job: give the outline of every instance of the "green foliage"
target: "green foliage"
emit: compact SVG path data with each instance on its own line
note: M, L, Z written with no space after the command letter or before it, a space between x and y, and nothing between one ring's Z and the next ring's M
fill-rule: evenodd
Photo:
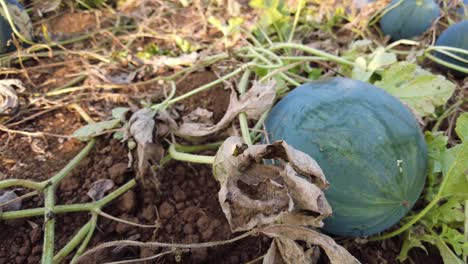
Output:
M435 75L419 67L418 65L406 62L398 62L383 71L381 75L382 79L374 83L378 87L382 88L391 94L397 97L410 106L421 116L427 116L434 115L435 109L436 107L444 105L452 95L455 89L455 85L444 77L439 75Z
M250 5L253 8L260 10L261 14L258 24L259 29L255 30L254 32L261 41L264 37L260 30L264 30L267 35L269 35L274 32L278 35L279 40L282 41L286 40L290 32L292 27L293 21L291 14L294 10L285 5L285 1L279 0L251 0Z
M431 244L438 248L443 259L444 263L465 263L464 260L468 254L468 243L465 236L466 230L463 230L468 218L465 212L468 201L468 141L467 137L468 133L468 113L464 113L458 118L456 126L456 133L462 139L461 143L448 149L446 148L447 138L439 134L433 134L426 131L426 138L428 145L430 162L432 167L430 172L429 191L433 195L426 195L425 199L429 202L435 199L439 202L423 216L418 225L413 227L407 231L401 251L398 260L403 261L408 258L408 253L412 248L417 247L424 249L423 242ZM434 195L434 188L438 189L437 194ZM440 181L437 180L441 177Z

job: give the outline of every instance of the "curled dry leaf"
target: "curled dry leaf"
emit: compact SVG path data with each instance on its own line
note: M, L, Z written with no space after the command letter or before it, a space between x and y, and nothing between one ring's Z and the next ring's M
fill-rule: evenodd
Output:
M133 137L137 143L137 174L140 179L145 179L145 176L149 174L150 168L153 164L158 164L164 154L164 150L158 141L154 140L161 133L158 133L158 127L155 119L158 112L150 108L144 108L135 112L130 118L127 130L124 137L126 139Z
M213 166L213 172L216 179L220 182L221 188L218 194L219 201L233 232L249 230L257 226L269 224L278 221L290 224L310 225L319 227L323 225L322 220L331 214L331 208L326 199L322 190L328 187L328 183L321 169L313 159L304 153L293 148L283 141L279 141L269 145L259 145L247 146L240 137L228 137L217 152ZM277 166L272 164L265 164L263 159L270 159L279 160L281 164Z
M7 79L3 80L0 80L0 115L5 114L11 115L16 113L19 107L19 105L17 93L14 87L17 87L20 91L24 91L25 87L21 81L17 79Z
M12 200L16 199L18 197L14 191L8 191L2 192L4 191L0 190L0 214L4 211L15 211L21 209L21 200L18 200L13 202Z
M218 132L228 126L233 119L237 117L240 112L245 112L250 119L257 119L268 109L273 105L276 93L275 88L276 82L273 80L266 83L254 83L251 89L238 99L235 90L231 94L229 106L224 116L218 123L214 125L203 123L191 122L187 120L175 131L176 135L186 138L191 138L204 137Z
M98 201L102 199L105 195L107 191L111 190L114 186L114 182L112 180L108 179L102 179L94 182L91 187L87 194L93 201Z
M313 252L313 247L310 245L315 245L320 246L327 255L332 264L356 264L360 263L357 259L352 256L347 250L339 245L331 238L314 230L300 226L286 225L276 225L266 228L261 232L274 239L268 251L263 260L263 264L292 263L305 264L314 263ZM306 242L300 244L297 242Z

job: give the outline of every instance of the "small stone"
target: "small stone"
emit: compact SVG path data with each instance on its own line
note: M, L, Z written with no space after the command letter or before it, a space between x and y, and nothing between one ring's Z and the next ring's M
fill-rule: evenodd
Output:
M119 209L123 212L128 213L132 211L135 207L136 203L136 196L133 190L129 190L122 196L118 204Z
M18 264L22 264L25 263L26 259L26 257L24 256L18 256L15 258L15 262Z
M33 255L37 255L41 253L42 251L42 246L38 245L37 244L34 248L33 246L32 253Z
M21 247L19 251L19 254L24 256L29 254L30 248L28 247Z
M186 200L187 197L184 191L177 186L176 185L173 189L173 194L174 198L177 202L181 202Z
M121 162L121 163L114 164L113 166L108 169L109 176L110 176L113 181L117 184L119 184L123 183L124 179L124 173L126 172L127 168L127 163L125 163Z
M142 216L145 221L152 222L154 221L156 217L155 214L155 210L153 206L154 205L150 205L150 206L144 208L142 214Z
M173 206L168 202L164 202L160 207L159 210L159 214L161 218L167 218L165 219L171 218L174 214L175 211Z
M212 237L214 233L214 230L211 226L201 232L201 238L205 241L207 241Z
M29 256L27 259L28 264L35 264L40 262L40 257L38 256Z
M65 177L60 183L59 187L60 191L64 192L68 191L72 191L78 188L79 188L80 185L79 178L74 175L70 175L69 177Z
M208 229L210 221L209 217L208 216L204 214L197 220L196 225L199 232L203 232L201 231Z
M183 230L184 234L189 235L193 234L194 233L194 229L192 225L190 224L185 224Z
M185 206L186 205L182 202L176 204L176 209L179 210L183 209Z
M104 160L104 164L106 167L110 167L112 165L113 161L113 157L111 156L107 156Z

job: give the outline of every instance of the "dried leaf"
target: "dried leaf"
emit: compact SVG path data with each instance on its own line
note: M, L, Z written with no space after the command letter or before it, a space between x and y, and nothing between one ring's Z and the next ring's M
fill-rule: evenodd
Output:
M281 263L277 260L280 256L285 263L311 263L311 254L308 248L302 250L302 254L300 254L299 249L302 248L297 242L301 241L308 245L310 244L319 246L324 250L332 264L356 264L360 262L355 258L344 248L339 245L331 238L314 230L304 227L289 225L275 225L264 229L262 233L270 237L275 239L272 243L272 245L269 250L270 256L264 259L264 264L268 263ZM299 261L309 261L307 262L300 262L289 257L295 256ZM270 252L272 250L276 250L276 253ZM273 242L276 245L273 247Z
M114 182L112 180L108 179L102 179L94 182L91 187L87 194L93 201L98 201L102 199L105 195L107 191L111 190L114 186Z
M33 8L39 12L41 14L47 13L55 10L59 7L62 2L62 0L37 0L33 2Z
M144 145L148 143L153 143L153 138L155 126L155 122L154 118L157 112L150 108L143 108L134 113L131 117L129 121L129 125L128 134L135 139L138 144Z
M319 227L323 225L321 220L331 214L331 208L326 200L322 189L327 187L328 183L325 178L322 171L316 162L304 153L294 149L283 141L279 141L269 145L259 145L247 146L240 137L229 137L218 150L213 167L214 176L220 183L221 187L218 195L219 201L233 232L248 230L260 225L270 224L278 220L289 223L302 223ZM278 166L270 164L264 164L263 159L280 159L282 164Z
M254 119L258 119L266 110L272 106L276 95L275 88L275 81L271 81L264 84L254 83L253 87L245 93L246 94L239 99L234 91L231 93L230 104L224 116L217 124L212 126L204 123L188 122L183 123L175 132L178 136L187 138L198 137L204 137L215 133L223 129L230 124L233 119L237 117L239 113L244 112L247 114L248 118Z
M153 66L154 69L156 69L164 67L176 68L182 66L190 66L197 62L199 55L197 52L193 52L189 54L184 54L178 57L174 57L162 56L152 57L151 59L145 60L144 61L145 64Z
M183 117L184 122L192 122L197 121L208 125L212 125L212 121L211 120L213 116L213 112L210 111L199 107L198 107L186 116Z
M160 134L160 128L156 124L156 120L160 115L166 112L157 112L150 108L143 108L134 113L130 118L129 122L129 126L124 136L124 139L128 139L129 137L133 137L137 143L137 174L140 179L145 179L145 176L150 174L150 167L154 164L158 164L164 154L164 150L159 142L155 141L154 138Z
M15 202L10 202L18 197L14 191L8 191L2 192L4 191L0 190L0 213L2 213L4 211L15 211L21 209L21 204L22 206L21 200L13 201ZM2 207L2 204L6 204L4 205Z
M14 86L18 87L21 92L25 90L24 84L20 80L16 79L6 79L4 80L0 80L0 115L5 114L13 114L17 112L19 105L17 93Z
M278 237L273 240L269 249L263 260L263 264L278 264L282 263L299 264L308 264L312 263L311 256L307 256L304 251L302 247L292 240L287 238Z

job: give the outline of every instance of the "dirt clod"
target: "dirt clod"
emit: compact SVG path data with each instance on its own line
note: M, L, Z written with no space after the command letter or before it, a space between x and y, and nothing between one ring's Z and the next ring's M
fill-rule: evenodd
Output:
M135 193L131 190L129 191L123 195L118 204L119 209L123 212L125 213L129 213L130 212L135 208L136 204L136 197Z

